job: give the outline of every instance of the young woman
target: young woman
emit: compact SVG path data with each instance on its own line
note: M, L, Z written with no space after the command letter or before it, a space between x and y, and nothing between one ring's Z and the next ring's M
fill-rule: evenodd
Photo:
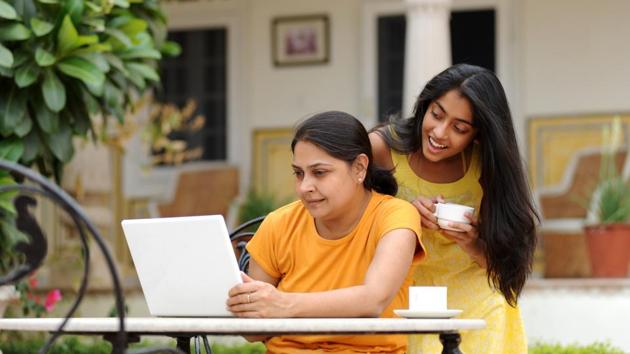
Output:
M502 85L491 71L475 66L463 64L450 67L429 81L417 99L413 116L405 119L393 119L389 124L370 133L376 164L382 168L393 170L399 185L398 196L412 202L420 214L428 257L414 270L415 285L437 285L448 286L448 308L465 310L461 317L486 319L488 325L484 331L471 331L462 335L462 351L474 353L527 353L527 345L519 310L516 304L531 268L535 243L535 228L537 219L517 145L508 103ZM459 231L441 230L434 215L435 203L443 201L467 205L475 208L475 215L467 214L470 224L452 223L448 226ZM437 336L415 336L410 339L410 353L438 353L440 346Z
M412 280L411 266L425 255L420 242L420 216L410 203L390 196L396 193L397 185L391 173L374 167L368 134L360 122L350 115L340 112L325 112L309 118L298 127L291 145L293 156L292 166L295 177L295 188L300 199L269 214L247 246L251 256L248 276L244 276L244 283L231 289L227 307L238 317L393 317L393 309L408 307L408 287ZM345 353L405 353L407 343L406 336L280 336L267 339L265 344L269 353L311 351L315 349Z

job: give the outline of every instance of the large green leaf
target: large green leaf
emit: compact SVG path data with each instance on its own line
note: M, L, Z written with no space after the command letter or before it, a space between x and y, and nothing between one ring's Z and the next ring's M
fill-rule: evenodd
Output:
M135 36L131 37L134 45L144 47L152 47L154 46L153 39L149 33L145 32L140 32L142 33L137 33Z
M98 87L103 85L105 78L104 74L100 71L98 67L90 62L80 57L69 57L59 62L57 66L60 71L67 75L78 79L82 81L86 84Z
M126 12L117 11L115 16L112 18L108 20L108 22L107 27L112 28L119 28L121 27L130 21L134 18L130 12Z
M93 3L94 2L87 1L86 0L85 5L88 9L89 10L96 13L100 13L103 11L103 7ZM84 19L84 23L86 23L85 21Z
M141 19L134 18L129 21L119 28L121 30L130 37L133 37L139 33L146 31L146 30L148 26L147 22Z
M103 54L104 58L106 59L110 66L112 66L116 69L124 74L126 73L126 70L124 66L124 62L117 56L113 54L109 53L105 53L106 54Z
M89 92L94 96L98 97L102 97L104 93L104 85L96 85L85 83L85 85Z
M42 86L42 92L46 105L54 112L58 112L62 110L66 103L66 95L65 88L52 69L47 69L44 74L44 80Z
M89 115L92 116L101 113L101 106L100 104L89 91L85 88L81 87L81 96L85 105Z
M82 56L86 54L99 53L108 52L112 50L111 44L107 43L94 43L96 44L89 45L81 48L75 49L72 53L73 55Z
M63 20L61 26L57 35L58 51L62 56L71 50L76 47L79 35L70 17L71 16L66 15Z
M59 124L59 117L57 113L53 112L46 106L41 98L37 95L33 99L32 107L34 108L35 113L35 117L39 127L46 133L52 133L58 130Z
M30 38L31 33L29 29L21 23L17 22L5 24L0 25L0 41L18 41L25 40Z
M31 131L33 124L31 119L28 113L27 113L21 121L16 127L15 130L15 134L19 137L21 138L25 136Z
M51 53L40 47L39 46L36 50L35 55L35 59L38 65L42 67L50 66L56 62L56 60L55 56Z
M41 149L41 145L39 137L37 133L36 129L32 129L30 133L24 137L24 150L21 159L22 162L27 164L33 161L40 153Z
M22 66L16 70L15 75L15 81L19 88L24 88L34 83L37 79L40 73L40 69L38 65L34 62L30 62Z
M125 0L115 0L113 1L115 5L124 8L129 8L130 4L129 5L129 1Z
M8 161L17 162L22 155L24 150L24 146L23 142L19 139L15 138L10 138L8 139L4 139L0 140L0 159L6 160Z
M34 0L12 0L12 3L18 15L24 19L24 23L28 23L32 17L36 15L37 9L36 5Z
M2 109L0 112L0 124L3 128L3 130L10 129L14 129L22 119L26 110L26 95L19 89L12 85L11 84L11 89L1 98L2 102Z
M13 71L11 68L7 68L2 66L0 66L0 76L6 77L8 78L12 78L13 76Z
M173 41L167 41L160 47L160 51L166 55L172 57L180 55L181 51L181 46L177 43Z
M108 62L103 54L98 52L93 52L91 53L80 53L78 56L94 64L101 72L106 73L110 70L110 66Z
M73 135L85 136L90 129L92 129L92 123L89 115L84 104L79 101L74 102L70 102L69 107L70 113L71 111L72 131Z
M101 18L82 18L82 23L92 27L95 31L99 32L103 32L105 29L105 20ZM86 2L86 6L90 7L92 3L88 2Z
M86 45L94 44L98 43L98 36L96 35L82 35L77 38L76 47L80 47Z
M128 48L133 46L131 39L123 32L115 28L106 28L105 33L111 36L109 40L114 48Z
M14 58L12 52L1 43L0 44L0 66L6 67L7 68L11 68L14 62Z
M159 76L155 69L145 64L132 63L128 63L127 62L126 67L129 71L132 71L139 74L143 77L149 80L155 81L159 81Z
M36 36L40 37L45 35L49 33L54 28L53 24L35 17L33 17L30 22L31 26L32 29Z
M84 9L84 0L64 0L62 4L63 4L63 12L69 15L74 23L78 23L81 19Z
M16 49L13 54L14 55L14 59L13 68L17 68L22 65L33 56L32 55L29 50L23 49Z
M58 131L54 133L45 136L46 142L48 147L56 158L65 163L69 161L74 153L72 142L72 132L70 128L66 123L62 123Z
M161 53L155 49L148 47L135 47L124 51L119 54L119 58L126 59L134 59L138 58L149 59L161 59Z
M145 89L146 88L146 84L145 80L142 75L138 74L137 72L129 70L126 76L140 91L141 91Z
M13 216L17 215L14 206L13 201L18 192L16 191L14 192L8 192L0 193L0 209L4 213ZM5 221L4 222L5 218L0 218L0 231L3 237L8 238L2 242L6 242L11 245L15 244L15 236L12 230L7 230L8 228L4 226L9 223ZM9 176L0 176L0 186L11 185L15 184L15 181Z
M4 1L0 0L0 17L11 20L17 18L17 13L13 7L9 4Z

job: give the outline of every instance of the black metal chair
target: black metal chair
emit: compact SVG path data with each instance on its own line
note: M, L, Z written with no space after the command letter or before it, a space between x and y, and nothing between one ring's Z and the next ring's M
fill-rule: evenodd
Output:
M243 272L247 272L249 264L250 256L246 249L246 245L248 241L252 238L255 232L250 230L254 226L259 225L265 219L266 215L257 217L245 222L234 229L230 234L230 238L235 248L236 252L236 256L238 260L239 267Z
M24 254L23 263L15 265L13 269L6 274L0 274L0 285L15 284L26 277L42 265L48 250L45 234L29 209L38 205L32 195L38 195L47 198L63 209L73 221L79 233L83 252L84 272L76 299L66 314L64 319L58 329L54 331L38 353L47 353L57 338L64 334L64 329L69 319L73 316L84 297L88 282L90 252L88 245L88 235L92 236L98 248L104 255L108 269L111 274L119 327L115 334L106 339L112 343L112 353L134 353L139 354L162 353L184 353L174 348L144 348L139 350L127 351L127 346L132 338L126 331L124 322L125 312L124 297L115 261L99 232L76 201L57 185L30 169L16 163L0 159L0 169L10 173L19 183L0 186L0 194L13 192L17 192L17 196L13 200L17 213L16 224L17 229L26 235L30 241L20 243L15 246L16 251Z

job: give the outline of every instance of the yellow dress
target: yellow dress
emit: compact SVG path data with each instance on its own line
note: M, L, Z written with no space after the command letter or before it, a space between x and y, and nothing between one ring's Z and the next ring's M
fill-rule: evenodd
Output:
M460 347L463 353L522 354L527 353L527 344L522 320L519 308L508 305L503 296L488 283L485 270L477 265L455 242L449 240L438 231L423 228L422 233L427 257L416 267L414 274L414 284L419 285L448 286L448 307L452 309L462 309L461 318L480 318L487 321L486 329L461 333L462 341ZM481 169L479 151L475 148L470 166L463 177L459 180L451 183L434 183L423 180L414 173L409 165L407 156L392 152L392 157L395 168L394 175L399 184L398 197L411 201L418 196L433 197L441 194L446 201L473 206L478 213L483 193L479 181ZM409 337L409 354L441 353L442 346L437 335L415 335Z

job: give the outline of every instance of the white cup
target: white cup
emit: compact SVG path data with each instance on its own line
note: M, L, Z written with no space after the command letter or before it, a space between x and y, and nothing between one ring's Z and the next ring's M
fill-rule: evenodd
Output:
M409 309L417 311L442 311L447 310L447 287L443 286L409 286Z
M448 224L450 222L469 224L470 220L466 218L465 213L474 213L474 208L469 206L459 204L449 203L437 203L435 206L435 210L434 214L438 219L438 223L442 228L449 229Z

